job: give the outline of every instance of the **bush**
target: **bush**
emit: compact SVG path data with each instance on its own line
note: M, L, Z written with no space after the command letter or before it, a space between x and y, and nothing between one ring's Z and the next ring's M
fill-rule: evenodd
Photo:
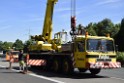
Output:
M117 61L121 62L122 66L124 66L124 52L117 52Z

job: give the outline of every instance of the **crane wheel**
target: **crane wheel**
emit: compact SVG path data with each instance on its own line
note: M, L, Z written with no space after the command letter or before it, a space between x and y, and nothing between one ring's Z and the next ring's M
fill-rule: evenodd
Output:
M94 75L99 73L101 71L100 67L99 69L89 69L92 75L93 74Z
M72 65L72 61L71 61L68 59L64 59L62 66L63 72L65 74L72 73L74 69Z
M56 58L53 62L52 66L52 70L55 72L59 72L61 68L60 65L60 63Z
M37 68L37 66L31 66L33 65L29 66L33 69Z
M77 69L81 72L86 72L88 70L83 68L79 68Z

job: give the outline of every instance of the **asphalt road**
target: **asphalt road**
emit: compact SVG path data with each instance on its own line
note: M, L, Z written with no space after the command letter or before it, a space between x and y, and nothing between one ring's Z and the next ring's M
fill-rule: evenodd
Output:
M18 65L17 63L13 64L13 68L15 69L11 70L8 70L4 68L7 66L8 66L8 62L6 62L3 60L1 60L0 63L0 83L124 83L124 68L116 69L103 69L98 75L94 76L92 75L88 72L84 73L80 73L77 71L71 75L66 75L54 73L50 71L45 71L38 69L31 69L31 72L27 74L26 75L18 72ZM2 67L3 65L4 67Z
M0 68L0 83L56 83L54 82L43 79L39 78L33 76L27 75L20 73L10 70L7 70L3 68Z

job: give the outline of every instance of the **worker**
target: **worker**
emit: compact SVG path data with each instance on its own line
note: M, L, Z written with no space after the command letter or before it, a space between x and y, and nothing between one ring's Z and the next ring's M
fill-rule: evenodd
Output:
M24 60L23 50L20 50L19 52L19 56L18 60L19 62L19 66L20 72L24 72L24 63L25 65Z
M84 50L84 43L80 42L78 42L78 48L79 52L83 52Z
M78 29L78 35L85 35L85 31L86 32L84 28L81 24L79 24Z
M9 65L9 69L12 69L12 63L14 59L13 60L13 56L10 50L8 53L9 57L10 55Z
M104 48L101 41L98 41L96 50L104 50Z

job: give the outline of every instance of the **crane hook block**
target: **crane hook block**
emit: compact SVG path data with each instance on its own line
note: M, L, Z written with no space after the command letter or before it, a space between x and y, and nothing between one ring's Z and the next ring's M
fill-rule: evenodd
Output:
M71 27L72 31L75 31L76 25L76 20L74 15L72 18L71 16Z

